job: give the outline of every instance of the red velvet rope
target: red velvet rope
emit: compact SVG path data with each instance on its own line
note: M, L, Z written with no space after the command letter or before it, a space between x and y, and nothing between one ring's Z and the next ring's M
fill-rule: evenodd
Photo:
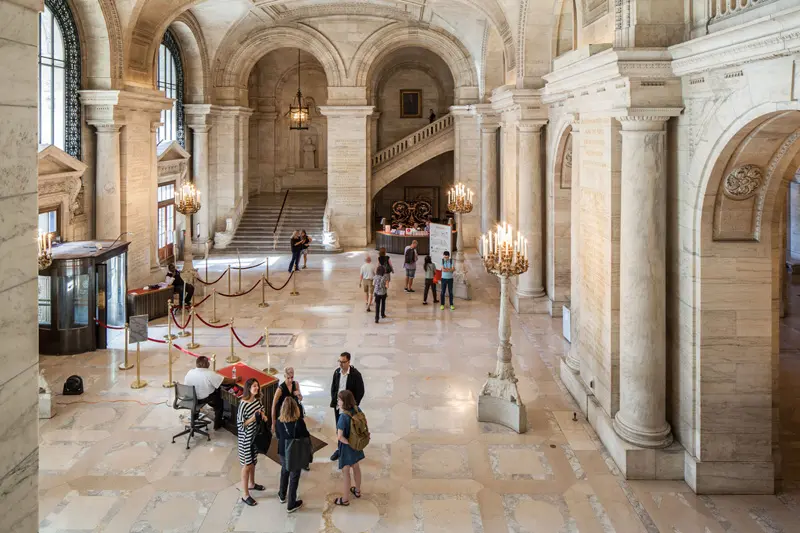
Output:
M230 323L228 323L221 325L215 325L205 321L199 313L196 313L195 316L205 325L212 328L220 329L229 327Z
M180 345L174 343L171 345L180 351L189 355L196 358L201 356L188 350L181 347Z
M242 267L230 266L231 269L236 270L246 270L258 267L264 265L266 261L262 261L261 263L254 265L253 265L246 267Z
M118 330L122 330L126 329L124 327L120 327L112 326L106 324L95 318L94 321L99 325L105 328L105 329Z
M173 308L172 311L171 316L172 314L172 319L174 323L178 329L183 330L187 327L191 319L191 311L186 321L186 323L182 326L178 323L175 317L175 309L177 308Z
M196 276L196 279L201 283L205 285L213 285L220 281L226 274L230 268L229 266L220 276L219 278L212 282L207 282L203 280L199 276Z
M220 296L228 298L245 296L246 295L253 291L261 282L261 280L259 280L254 284L255 285L245 292L240 294L234 294L216 293Z
M162 344L166 344L167 342L166 340L162 340L148 337L148 339L146 340Z
M194 307L198 307L212 296L213 295L209 294L201 300L192 306Z
M293 271L290 275L286 282L280 287L278 288L275 287L270 283L268 279L265 280L268 286L274 290L279 291L285 288L291 280L294 275L295 275L296 271Z
M262 342L264 338L263 334L256 342L251 345L249 345L245 343L241 340L233 327L231 327L232 333L233 331L234 336L240 344L244 347L248 348L252 348L256 346Z

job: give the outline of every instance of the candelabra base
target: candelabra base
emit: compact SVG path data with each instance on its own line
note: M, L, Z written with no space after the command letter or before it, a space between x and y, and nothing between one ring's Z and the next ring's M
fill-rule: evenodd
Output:
M478 397L477 412L478 421L496 423L507 427L519 433L525 433L527 429L527 417L525 405L520 398L516 379L508 363L509 371L490 373Z

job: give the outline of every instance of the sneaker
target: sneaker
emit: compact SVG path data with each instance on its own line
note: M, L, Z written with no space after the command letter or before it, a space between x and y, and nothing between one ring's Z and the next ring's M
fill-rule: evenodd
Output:
M369 307L367 307L366 310L366 312L371 312L371 308Z
M339 460L338 459L340 455L339 451L337 450L330 456L330 460L333 461Z
M450 305L450 309L451 311L454 310L455 310L455 309L454 305Z
M277 495L280 502L280 503L285 504L286 502L286 496L282 496L279 492Z
M444 308L445 308L443 304L441 305L440 306L440 310L444 310Z
M292 513L296 511L302 507L303 505L303 500L297 500L295 506L291 508L287 509L288 513Z
M411 292L408 288L404 288L404 292L408 293Z
M375 319L375 322L376 324L379 323L379 319Z
M409 289L408 292L412 293L416 292L415 290L411 289Z
M427 301L423 301L423 305L428 305Z

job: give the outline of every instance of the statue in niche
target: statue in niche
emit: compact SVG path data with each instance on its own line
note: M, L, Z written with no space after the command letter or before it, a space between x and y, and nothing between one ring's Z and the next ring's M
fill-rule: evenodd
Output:
M302 148L303 152L303 169L316 169L316 147L311 137L307 137L305 143Z

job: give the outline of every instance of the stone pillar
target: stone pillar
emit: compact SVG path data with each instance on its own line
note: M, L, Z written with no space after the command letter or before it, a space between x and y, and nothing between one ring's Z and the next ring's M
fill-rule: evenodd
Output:
M38 501L38 407L38 356L36 236L37 232L37 86L38 12L43 9L42 0L0 0L0 16L5 22L0 25L0 39L3 43L3 51L0 55L0 69L3 73L3 89L0 93L0 145L3 149L0 165L0 264L0 335L4 348L0 355L0 406L4 414L0 427L2 438L0 463L0 532L33 533L39 531Z
M621 189L620 256L625 259L620 262L620 406L612 426L621 438L635 445L648 448L667 447L672 441L671 427L666 420L666 180L666 116L622 117Z
M581 276L578 257L580 250L579 244L580 234L579 214L580 210L580 149L581 145L580 124L577 120L572 122L572 138L571 151L572 157L570 223L570 290L569 313L570 347L565 358L565 362L570 371L577 374L580 370L579 344L580 340L579 322L580 304L580 290Z
M328 119L328 162L327 167L328 191L328 204L331 213L330 222L331 231L338 233L342 245L353 247L365 247L370 241L369 228L370 180L371 180L368 149L369 145L367 119L373 112L373 106L321 106L320 110Z
M543 175L541 144L541 132L544 122L536 121L521 121L518 125L518 184L519 188L518 211L519 230L528 242L529 267L527 272L519 276L514 303L518 313L547 313L548 302L544 288L543 234Z
M210 198L209 183L209 168L208 164L209 154L209 137L210 125L195 125L188 125L193 132L192 172L196 188L201 193L201 208L193 218L194 225L199 225L199 237L194 243L196 253L204 253L205 247L212 235L209 220L210 207L208 203ZM194 237L194 228L191 228L193 239Z
M498 177L497 172L498 168L497 153L497 132L500 124L488 117L484 117L481 126L481 182L480 199L481 233L486 233L497 223L498 219L497 207L498 203Z
M120 163L120 124L112 122L99 122L91 121L90 124L96 128L97 140L96 152L97 156L95 176L96 175L95 238L102 240L114 240L122 233Z
M378 146L380 141L379 136L379 121L381 113L375 110L370 116L370 148L369 155L371 156L375 154L378 150Z
M470 248L476 246L480 231L482 205L480 192L481 188L481 133L478 116L476 112L475 106L453 106L449 109L454 116L455 139L454 162L454 183L462 183L474 192L473 201L473 211L462 216L462 227L456 228L461 235L465 247ZM454 293L457 297L468 298L468 294L465 293L459 296L459 290L455 289Z

